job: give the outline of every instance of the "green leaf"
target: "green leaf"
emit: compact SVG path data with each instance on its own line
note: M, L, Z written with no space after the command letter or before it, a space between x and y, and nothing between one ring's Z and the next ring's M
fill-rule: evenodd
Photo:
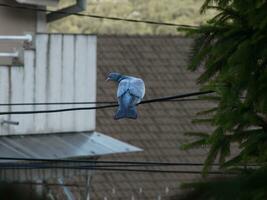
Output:
M185 132L184 135L189 136L194 136L206 138L209 137L209 134L204 132Z
M206 147L207 141L206 143L206 139L202 139L189 143L181 145L180 149L185 150L191 149L193 148Z

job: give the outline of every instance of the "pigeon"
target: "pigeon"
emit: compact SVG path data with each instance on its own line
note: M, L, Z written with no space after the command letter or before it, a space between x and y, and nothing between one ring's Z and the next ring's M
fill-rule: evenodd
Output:
M136 119L137 118L137 114L136 105L141 102L145 94L145 85L143 80L142 79L130 76L126 76L116 72L111 72L108 76L107 80L111 80L116 82L118 83L117 96L119 106L114 118L116 120L124 118Z

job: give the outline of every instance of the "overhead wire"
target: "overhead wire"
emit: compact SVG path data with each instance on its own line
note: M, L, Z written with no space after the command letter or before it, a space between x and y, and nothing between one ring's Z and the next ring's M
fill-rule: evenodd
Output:
M82 17L95 18L100 19L104 19L116 21L122 21L136 23L144 23L148 24L157 25L171 26L185 28L197 28L197 26L183 24L179 24L167 22L160 22L149 20L143 20L131 19L116 17L103 16L85 13L65 12L67 11L54 10L38 8L36 8L25 6L13 5L4 3L0 3L0 7L6 7L14 9L27 10L49 13L49 12L52 13L65 14L69 14Z
M108 167L86 166L80 165L76 166L56 165L49 165L38 163L38 165L34 164L24 164L26 163L18 164L5 164L1 163L0 166L1 170L24 169L61 169L82 170L86 170L103 171L107 171L128 172L136 172L157 173L164 173L187 174L185 173L192 174L199 174L204 173L200 170L175 170L155 169L146 169L134 168ZM232 174L232 172L226 172L220 171L216 170L218 171L213 171L207 172L210 174Z
M0 157L0 161L4 160L9 161L17 161L38 162L47 162L58 163L85 164L92 164L96 165L98 164L102 164L102 166L109 166L105 164L108 164L113 167L116 165L120 164L120 166L171 166L204 166L204 163L180 162L166 162L146 161L131 161L103 160L99 160L69 159L58 159L38 158L26 158L6 157ZM246 162L246 166L259 166L253 163L249 164L247 164ZM212 166L220 166L220 164L218 163L213 163ZM10 162L6 164L18 164L16 163L10 163ZM0 166L2 164L4 164L0 162Z
M86 101L82 102L33 102L19 103L21 102L15 103L0 103L0 107L11 106L33 106L50 105L78 105L95 104L117 104L117 101L99 101L91 102ZM180 102L195 101L205 101L208 99L194 98L188 98L184 99L174 99L170 101L176 102Z
M61 186L72 187L87 187L86 185L78 184L73 184L63 183L65 184L58 183L38 182L23 181L21 182L14 182L12 181L11 183L7 182L7 184L14 185L30 185L43 186L41 185L48 186L56 186L63 187ZM2 181L1 183L3 183Z
M142 164L100 164L88 163L84 164L80 163L81 164L73 163L60 163L60 166L59 163L39 162L16 162L12 163L8 162L10 163L2 163L0 164L0 168L21 168L25 167L30 168L49 167L54 168L52 167L58 165L56 166L78 167L86 167L105 168L111 168L115 167L120 168L128 168L135 167L139 168L146 167L170 167L193 166L203 166L203 164L199 163L191 163L193 164L187 163L178 163L176 166L174 163L166 164L159 163L159 164L150 163Z
M65 112L72 111L85 110L89 110L104 109L108 108L117 107L118 106L117 102L116 104L106 105L97 106L91 107L85 107L67 108L61 109L43 110L25 111L16 111L0 112L0 115L19 114L35 114L46 113ZM194 92L190 93L182 94L171 96L156 98L145 100L141 102L138 104L137 105L152 103L159 102L170 101L176 99L194 96L197 96L207 94L214 93L214 91L202 91L200 92Z
M88 167L71 167L63 166L65 167L60 166L58 167L54 166L56 167L39 167L35 169L52 169L50 168L57 169L63 169L82 170L86 170L103 171L107 171L126 172L131 172L150 173L165 173L182 174L200 174L204 173L200 170L168 170L142 169L132 169L114 168L106 168ZM209 171L208 174L237 174L235 173L229 172L213 171ZM32 168L21 168L24 169L34 169ZM3 167L2 169L4 169ZM17 169L16 167L15 169Z
M0 157L0 160L13 161L18 161L37 162L45 162L64 163L71 163L90 164L107 164L111 165L112 164L129 165L133 165L138 166L136 165L150 166L154 165L159 166L159 165L168 166L202 166L205 164L201 163L185 163L179 162L181 163L173 162L165 162L145 161L120 161L98 160L100 161L94 160L88 160L68 159L57 159L37 158L25 158L5 157ZM218 164L212 164L215 165L220 165ZM0 165L2 164L4 163L0 163ZM8 163L8 164L12 164L11 163ZM15 164L16 163L12 163L13 164Z
M48 113L65 112L71 111L86 110L91 110L102 109L115 107L119 106L116 104L114 105L106 105L102 106L88 107L69 108L61 109L45 110L26 111L18 111L4 112L0 112L0 115L6 115L17 114L17 115L21 114L25 115L23 114L35 114Z
M53 105L78 105L95 104L115 104L118 102L114 101L101 101L95 102L97 101L93 102L84 101L82 102L33 102L19 103L21 102L15 103L0 103L0 106L30 106Z

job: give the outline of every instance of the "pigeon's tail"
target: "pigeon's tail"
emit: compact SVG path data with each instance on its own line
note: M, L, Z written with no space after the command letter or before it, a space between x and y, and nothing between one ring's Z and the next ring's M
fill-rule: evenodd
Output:
M137 112L135 107L133 107L127 110L121 109L118 110L114 118L114 119L118 120L119 119L125 118L136 119L137 117Z
M127 113L127 118L136 119L137 118L137 114L136 107L134 106L130 108Z
M114 119L118 120L119 119L126 118L135 119L137 118L136 101L136 97L133 96L128 93L126 93L120 98L119 99L119 107L117 111L115 117L114 115Z
M116 120L123 119L121 118L126 118L127 114L127 112L126 111L122 109L118 109L118 110L115 115L114 118Z

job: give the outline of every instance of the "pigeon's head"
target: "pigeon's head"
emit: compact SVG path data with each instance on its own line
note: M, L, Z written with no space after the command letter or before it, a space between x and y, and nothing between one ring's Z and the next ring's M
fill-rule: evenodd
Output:
M119 73L115 72L111 72L108 76L106 80L109 81L107 80L115 81L119 82L120 80L120 79L124 76Z

